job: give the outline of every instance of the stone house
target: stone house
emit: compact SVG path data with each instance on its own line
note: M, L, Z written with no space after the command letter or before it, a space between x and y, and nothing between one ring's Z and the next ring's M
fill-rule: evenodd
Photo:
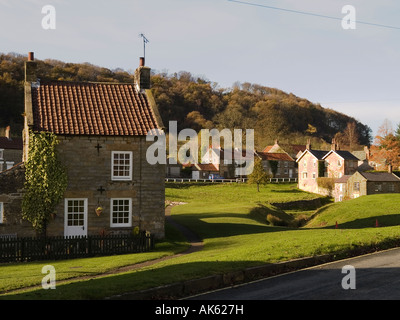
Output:
M263 166L265 171L275 178L297 178L297 168L295 160L287 153L257 152L258 156L261 158Z
M342 194L338 194L334 197L336 201L341 201L347 199L353 199L357 198L361 196L377 194L400 193L400 178L394 174L390 172L355 172L352 176L348 177L346 183L344 184ZM338 184L342 181L336 181L336 184Z
M286 144L280 144L278 140L275 140L275 144L265 147L263 151L261 152L268 153L287 153L291 158L296 159L307 149L307 145Z
M357 172L351 176L347 182L347 194L350 199L358 198L359 197L373 194L394 193L400 193L400 178L394 174L390 172Z
M194 164L192 167L192 178L195 179L209 179L211 175L215 175L219 176L220 175L220 171L217 166L211 163L209 164Z
M324 163L325 176L329 178L340 178L346 175L351 175L355 173L358 168L359 159L349 151L345 151L333 149L327 153L322 159Z
M324 166L324 162L323 158L327 155L328 151L319 150L315 150L311 149L311 145L309 143L306 150L300 155L296 161L298 165L298 188L302 190L314 193L320 193L317 181L318 177L325 177L325 170L321 170L321 166Z
M22 162L22 155L23 143L21 138L12 138L10 134L10 127L8 126L5 130L5 135L0 138L0 172L7 170L18 164Z
M129 233L136 227L152 233L157 238L163 238L165 234L164 228L165 218L164 208L165 198L165 164L150 165L146 159L146 151L150 144L146 139L147 133L154 129L163 130L163 125L150 90L150 68L144 66L144 58L135 73L135 83L122 84L114 83L81 83L63 82L41 83L37 79L35 62L31 53L26 64L25 99L24 162L29 158L28 149L29 145L28 132L50 132L55 134L60 142L57 148L61 161L68 171L68 185L63 200L57 208L54 218L47 226L47 235L52 236L84 236L89 235ZM12 229L14 233L26 235L34 230L28 230L21 220L12 216L20 214L15 211L8 211L4 204L3 219L0 232L7 233ZM97 207L102 209L100 214L96 211Z
M349 179L352 176L346 175L335 180L335 186L334 190L333 195L335 199L335 202L340 202L345 200L348 199L348 191L347 193L348 188L347 183Z
M239 167L238 162L234 161L239 159L250 162L254 160L255 152L246 152L246 150L242 150L241 155L238 150L232 149L228 151L223 148L214 148L210 147L203 156L201 160L201 164L212 164L217 170L217 174L222 177L226 179L232 179L240 177L236 175L236 171L235 169ZM210 167L205 167L207 172L211 170L214 171L214 168ZM201 171L202 166L197 166L196 168ZM252 154L249 157L247 153Z

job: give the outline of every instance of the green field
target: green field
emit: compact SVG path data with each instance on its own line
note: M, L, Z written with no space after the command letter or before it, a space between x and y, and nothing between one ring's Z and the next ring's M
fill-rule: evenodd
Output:
M266 185L258 193L256 186L244 184L214 184L204 185L182 184L167 184L166 197L169 201L175 201L187 203L176 207L172 211L174 219L197 233L204 240L204 250L168 260L141 269L94 279L58 283L56 290L31 289L26 292L8 294L0 296L4 299L99 299L115 294L152 287L205 276L243 269L247 267L328 253L343 257L347 256L348 251L365 247L383 249L394 245L399 240L400 230L400 216L396 206L400 199L400 195L386 195L366 197L337 204L330 204L318 210L318 214L303 228L294 227L296 219L312 216L316 211L309 208L284 210L275 208L271 203L286 203L290 201L313 200L319 196L300 191L293 185ZM50 264L56 267L58 281L83 275L94 275L111 270L117 267L151 259L181 251L187 247L181 237L173 228L167 227L167 240L157 244L155 252L115 257L84 259L70 261L30 263L22 265L4 265L0 267L0 293L33 285L40 285L43 276L40 272L43 265ZM269 213L286 222L287 227L269 225L266 217ZM375 228L376 219L384 227ZM334 228L337 220L340 229Z

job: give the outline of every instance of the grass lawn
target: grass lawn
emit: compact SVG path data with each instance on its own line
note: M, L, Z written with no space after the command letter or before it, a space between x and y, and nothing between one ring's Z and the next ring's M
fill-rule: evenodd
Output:
M347 250L367 246L385 248L399 239L400 223L396 223L397 211L391 203L400 201L400 196L395 195L376 196L375 201L362 198L342 203L329 205L304 228L279 227L268 225L262 215L274 210L284 218L293 219L288 213L271 207L270 203L275 203L299 200L312 200L319 196L297 190L295 185L269 185L262 187L258 193L255 186L244 184L213 184L207 185L167 184L166 196L168 200L188 203L177 207L172 210L174 219L195 231L204 240L204 249L198 252L168 260L142 269L96 279L59 284L56 290L33 289L27 292L0 296L5 299L100 299L110 295L226 272L263 264L328 253L344 255ZM57 280L80 274L98 273L116 266L148 259L182 250L186 245L173 229L167 228L168 239L157 245L156 252L117 257L87 259L68 261L4 266L0 266L0 291L23 287L27 285L40 284L43 276L40 272L43 265L50 264L55 266L57 273ZM377 218L388 227L376 228L370 222ZM297 215L302 213L292 209L291 213ZM341 229L334 229L337 220ZM391 218L390 223L382 217ZM254 208L263 208L255 213ZM313 211L307 210L306 214L310 215Z
M369 227L374 227L377 220L379 226L395 226L400 225L400 194L383 194L381 195L372 195L358 198L350 201L346 201L342 203L335 203L322 208L316 212L315 218L310 221L307 225L307 227L331 227L336 226L336 221L341 229L353 229Z

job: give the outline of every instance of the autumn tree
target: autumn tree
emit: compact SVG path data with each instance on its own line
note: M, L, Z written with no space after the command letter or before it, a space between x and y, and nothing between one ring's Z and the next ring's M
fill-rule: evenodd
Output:
M335 136L334 138L337 143L341 146L348 146L349 150L354 150L360 143L359 139L359 135L356 122L348 122L346 127L342 132L338 132Z
M386 119L379 129L376 137L374 143L376 147L377 151L374 155L374 159L378 159L385 165L391 165L394 167L400 167L400 140L396 136L391 123L390 120Z
M257 184L257 191L260 192L260 184L265 184L267 183L269 178L270 178L269 174L265 171L263 166L262 161L260 158L256 158L254 163L254 167L253 171L248 177L248 183L253 184Z

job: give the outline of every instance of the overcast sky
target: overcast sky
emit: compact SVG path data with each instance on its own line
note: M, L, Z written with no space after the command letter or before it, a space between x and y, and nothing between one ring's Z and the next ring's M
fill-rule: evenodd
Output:
M254 83L280 89L354 117L376 131L386 118L390 119L395 127L400 121L400 94L399 89L400 67L400 0L246 0L240 1L218 0L52 0L0 0L0 53L15 52L25 54L33 50L38 59L53 59L69 62L87 62L112 69L135 70L143 53L143 39L138 36L143 32L150 42L146 45L146 64L156 71L171 72L187 71L217 83L223 88L231 87L236 81ZM356 9L357 29L343 29L341 20L347 15L341 11L344 5L351 5ZM56 11L56 29L43 29L42 21L47 15L41 11L45 5L52 5Z

